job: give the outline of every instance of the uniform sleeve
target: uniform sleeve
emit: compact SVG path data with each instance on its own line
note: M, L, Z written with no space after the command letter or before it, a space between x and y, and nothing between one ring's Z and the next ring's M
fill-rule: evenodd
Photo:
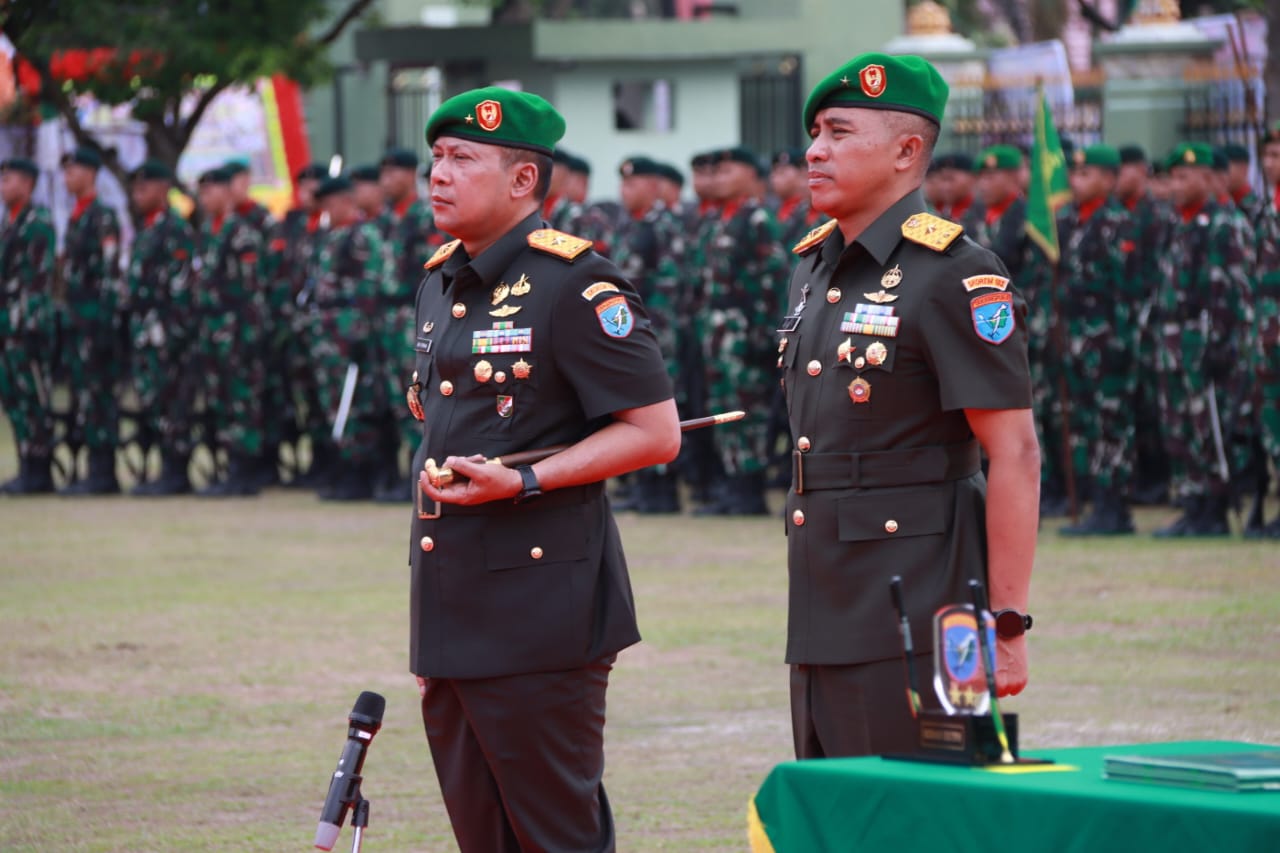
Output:
M924 319L926 355L938 379L940 404L944 410L979 409L1018 409L1031 407L1031 390L1027 354L1027 310L1024 300L1011 283L1004 291L992 286L967 290L963 279L985 275L1008 279L1006 269L993 254L974 246L962 247L958 257L940 256L936 262L943 265L942 271L933 277L931 299Z
M590 420L622 410L650 405L671 398L673 392L650 321L635 291L613 265L598 258L592 258L580 270L575 267L567 277L569 281L560 293L553 320L552 349L557 368L574 388L586 417Z

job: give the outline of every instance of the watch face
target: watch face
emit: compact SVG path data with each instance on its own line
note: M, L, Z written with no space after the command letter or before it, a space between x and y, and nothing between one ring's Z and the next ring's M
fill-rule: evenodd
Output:
M1026 630L1026 623L1024 615L1016 611L1006 610L997 614L996 619L997 635L1006 638L1011 638L1023 635Z

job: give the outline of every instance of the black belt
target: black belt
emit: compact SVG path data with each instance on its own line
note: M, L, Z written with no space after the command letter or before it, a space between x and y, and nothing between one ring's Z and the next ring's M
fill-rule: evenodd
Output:
M902 450L859 453L804 453L793 451L793 484L796 494L827 489L870 488L915 485L961 479L978 472L981 465L981 446L975 439L962 444L926 447Z

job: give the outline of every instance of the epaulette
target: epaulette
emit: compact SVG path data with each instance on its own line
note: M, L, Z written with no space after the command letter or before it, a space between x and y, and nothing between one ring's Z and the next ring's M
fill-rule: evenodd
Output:
M904 238L939 252L945 251L964 231L963 226L929 213L916 213L903 223L901 231Z
M594 246L592 241L571 235L567 233L552 229L538 229L528 234L528 243L531 247L556 256L571 262Z
M801 255L807 252L824 241L837 225L837 221L833 219L813 229L799 242L792 249L793 253Z
M461 243L460 239L455 239L439 247L430 259L425 263L424 268L429 270L441 265L444 261L448 259Z

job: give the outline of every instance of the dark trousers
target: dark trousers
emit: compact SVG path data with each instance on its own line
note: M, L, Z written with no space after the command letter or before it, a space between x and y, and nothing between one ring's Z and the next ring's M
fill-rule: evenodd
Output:
M792 665L790 690L793 736L797 759L859 756L916 751L917 736L907 697L905 664L899 659L851 665ZM921 700L925 708L937 708L932 689L933 657L916 653L916 664Z
M428 679L422 709L425 729L446 806L461 853L493 853L547 851L610 853L615 849L613 818L602 782L606 687L614 656L610 655L582 669L481 679Z

